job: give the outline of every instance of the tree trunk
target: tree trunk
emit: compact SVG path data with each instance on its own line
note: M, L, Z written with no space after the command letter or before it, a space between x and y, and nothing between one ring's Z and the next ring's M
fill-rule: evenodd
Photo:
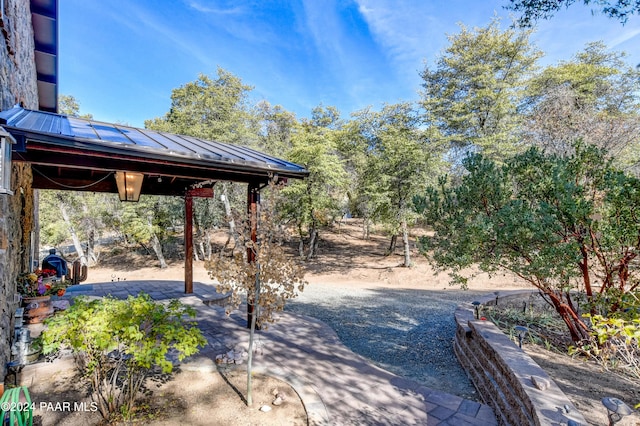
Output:
M63 200L62 196L58 196L59 207L63 219L69 231L73 241L74 246L78 255L82 265L87 265L87 260L85 256L84 251L82 247L79 239L74 227L70 220L67 209L67 207Z
M95 239L96 229L92 221L87 221L84 223L88 223L88 228L87 233L88 237L87 244L87 251L86 255L88 264L93 265L97 264L97 256L95 252ZM90 213L88 208L86 204L83 204L83 211L85 218L90 217Z
M388 256L393 255L394 251L395 252L397 244L397 234L393 234L391 238L390 245L386 254Z
M407 267L411 266L410 251L409 237L408 228L407 224L406 219L402 219L401 225L402 229L403 248L404 252L404 262L402 266Z
M312 259L315 255L315 251L317 247L318 232L316 227L313 223L311 230L310 228L310 233L309 250L307 256L307 260L308 260Z
M370 238L370 222L371 222L366 216L363 221L363 239L365 240L369 240Z
M150 219L148 219L148 225L151 230L151 235L150 242L153 250L156 255L157 259L159 260L161 269L167 268L168 266L165 260L162 250L162 246L156 234L152 231L153 226Z
M209 229L205 229L204 235L205 239L204 243L205 245L205 259L209 261L211 260L212 256L212 251L211 236L210 231Z
M542 289L545 294L550 298L553 305L560 316L567 326L573 341L578 342L585 339L589 339L589 330L585 323L581 320L579 315L558 295L554 292L548 289Z
M200 240L199 240L196 248L194 251L194 257L196 261L199 261L200 259L200 253L204 252L203 251L202 241Z
M233 238L236 243L238 242L237 232L236 231L236 227L231 208L228 196L228 185L223 183L222 188L222 194L219 196L224 205L225 213L228 221L229 231L230 234Z
M160 263L161 270L162 269L164 269L168 267L168 266L163 255L162 248L161 244L156 234L154 233L151 238L151 244L154 251Z
M299 256L302 260L304 257L304 238L301 226L302 225L298 224L299 243L298 248L299 252Z

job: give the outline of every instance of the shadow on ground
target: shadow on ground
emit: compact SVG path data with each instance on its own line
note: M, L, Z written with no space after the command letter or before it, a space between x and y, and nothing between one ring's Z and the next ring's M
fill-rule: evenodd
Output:
M379 366L402 376L409 378L429 387L470 399L479 400L478 395L453 353L453 340L455 332L454 312L457 305L462 302L470 302L486 292L453 290L449 291L366 289L350 295L348 289L338 289L331 295L314 294L311 288L299 298L288 303L287 311L311 316L325 322L334 329L343 343L353 351L371 360Z

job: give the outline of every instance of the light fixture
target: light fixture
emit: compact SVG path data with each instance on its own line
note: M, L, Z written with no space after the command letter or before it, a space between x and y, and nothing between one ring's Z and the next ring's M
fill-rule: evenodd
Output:
M142 173L132 172L125 172L119 171L115 173L115 177L120 201L127 201L138 202L140 196L142 184L144 176Z
M609 425L611 426L620 421L624 417L629 415L633 413L632 409L620 399L613 397L604 397L601 401L607 410L609 421Z
M477 301L473 301L472 304L474 306L476 319L479 319L479 308L481 304L481 302Z
M16 142L12 135L5 130L4 128L0 127L0 193L12 195L11 186L11 155L12 145L16 143Z
M518 326L513 327L517 333L517 335L519 343L519 347L522 348L522 343L529 329L526 327L518 325Z

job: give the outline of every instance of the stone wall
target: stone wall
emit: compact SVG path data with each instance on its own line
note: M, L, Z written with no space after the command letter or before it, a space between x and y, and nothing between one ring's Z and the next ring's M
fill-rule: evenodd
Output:
M15 301L16 289L16 277L18 273L28 269L31 233L33 229L33 196L31 167L24 163L14 163L12 173L12 184L13 196L0 194L0 384L6 375L6 364L10 358L10 347L13 331L13 314L17 305ZM38 109L37 83L34 54L34 45L29 0L5 0L0 3L4 5L0 22L0 110L6 110L17 104L32 109Z
M485 403L492 407L500 424L505 425L565 425L571 420L584 425L588 424L582 415L555 383L529 356L495 326L492 322L476 319L473 305L468 303L458 307L455 314L457 327L454 345L455 352L461 364L471 379ZM491 295L477 301L487 305L495 303L496 296ZM512 296L523 298L521 294Z

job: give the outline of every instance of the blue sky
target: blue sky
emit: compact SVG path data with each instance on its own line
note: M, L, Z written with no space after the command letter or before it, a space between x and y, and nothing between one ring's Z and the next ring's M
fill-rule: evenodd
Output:
M509 12L502 8L508 0L300 0L296 1L130 0L65 0L59 2L59 89L61 94L72 95L80 102L81 113L92 113L95 119L143 127L144 120L162 116L169 110L171 90L196 79L199 73L215 76L218 65L240 77L244 83L254 87L252 97L254 101L266 100L295 113L299 118L308 117L312 108L320 104L337 106L344 117L369 105L378 110L382 104L417 99L421 81L419 73L427 63L433 65L439 54L448 44L447 35L459 32L458 22L469 26L486 26L495 14L504 18L503 27L510 25ZM624 27L617 21L591 12L579 2L548 21L541 21L532 40L546 54L540 63L544 65L570 58L588 42L602 40L611 48L628 52L630 65L640 64L640 17L634 15Z

